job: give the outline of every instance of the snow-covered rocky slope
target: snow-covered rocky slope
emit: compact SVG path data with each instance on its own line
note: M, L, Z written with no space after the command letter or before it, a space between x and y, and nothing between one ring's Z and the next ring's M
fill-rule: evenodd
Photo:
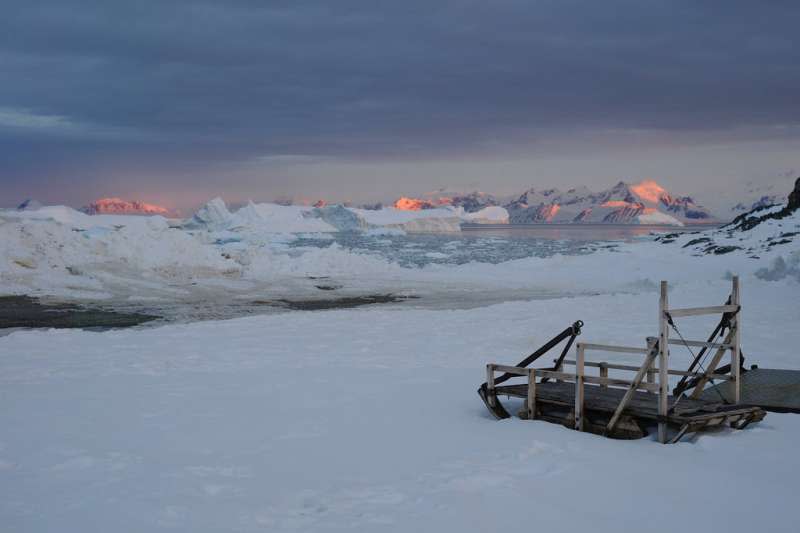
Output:
M730 223L716 230L678 234L666 234L655 239L664 244L680 247L696 255L718 255L737 254L746 256L751 259L769 258L770 264L756 271L759 276L775 279L788 276L794 277L800 282L800 178L798 178L793 191L785 199L784 203L758 207L739 216Z
M710 222L714 220L711 214L689 197L674 197L654 181L647 180L634 184L620 182L610 189L595 193L584 187L573 189L563 192L557 189L538 190L530 189L504 207L509 211L511 223L538 223L542 222L581 223L659 224L678 225Z
M758 208L781 203L786 200L786 190L790 190L796 178L793 171L788 171L775 176L768 176L755 180L748 181L741 185L733 186L728 190L719 191L713 198L714 203L712 207L715 213L719 213L724 220L729 220Z
M507 222L519 224L544 223L640 224L673 225L694 224L716 222L715 217L705 208L699 205L690 197L679 197L672 195L652 179L630 184L622 181L607 190L594 192L584 186L563 191L556 189L530 189L507 202L491 195L477 191L469 194L449 192L442 190L427 194L420 198L401 198L394 204L397 208L415 211L421 211L445 207L455 207L469 213L500 207L504 208Z

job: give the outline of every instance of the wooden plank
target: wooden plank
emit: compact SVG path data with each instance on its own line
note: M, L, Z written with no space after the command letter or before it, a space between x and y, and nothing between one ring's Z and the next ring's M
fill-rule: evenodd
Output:
M603 362L602 363L590 361L585 361L584 364L585 367L590 367L601 368L605 367L606 369L621 370L636 371L640 368L638 366ZM563 363L571 365L575 365L575 360L564 360Z
M647 371L646 378L646 382L651 385L655 385L656 383L655 377L658 370L655 366L655 362L653 362L650 367ZM658 337L648 337L647 342L648 346L653 345L658 342ZM661 390L650 393L653 394Z
M704 373L700 372L692 372L677 370L669 369L668 372L669 375L673 375L693 377L699 377L705 375ZM733 378L726 374L714 374L709 377L714 379L725 380L730 380Z
M732 281L732 285L731 304L740 310L740 311L733 316L731 320L731 327L734 331L734 335L732 340L733 348L731 351L731 373L733 377L734 393L733 404L739 404L741 400L741 366L740 359L741 335L741 305L740 284L738 276L733 276Z
M710 342L690 340L670 339L668 344L675 345L710 348L713 349L717 349L721 348L726 349L731 349L733 345L729 344L725 344Z
M658 426L658 436L659 442L667 444L667 432L668 428L665 420L668 414L668 399L669 395L668 378L668 360L669 332L666 312L669 308L668 303L668 287L667 282L662 280L660 284L659 319L659 376L658 413L660 420Z
M601 363L586 361L583 363L587 367L595 367L600 368L604 366L609 369L615 370L638 371L640 367L632 365L628 365L612 363ZM705 374L701 372L693 372L678 370L668 369L669 375L685 376L692 377L698 377ZM710 378L721 380L731 380L732 378L725 374L713 374ZM659 370L654 366L649 369L651 377L648 379L648 383L654 383L654 378L653 374ZM573 365L575 364L575 360L564 360L563 363Z
M530 372L528 379L527 404L528 414L528 420L534 420L536 411L536 376L535 372Z
M492 364L492 366L495 372L499 372L521 376L526 376L530 371L530 369L512 366L508 365Z
M545 378L553 379L572 382L575 378L574 374L543 369L535 369L536 375Z
M642 354L646 355L648 352L647 348L621 346L590 343L579 343L577 344L582 345L585 350L601 351L610 352L621 353Z
M718 402L691 400L683 397L675 413L670 413L667 419L669 423L679 426L689 422L695 422L705 424L710 420L717 419L723 416L728 420L743 416L754 416L754 421L763 418L765 412L759 408L725 405ZM546 419L555 407L565 414L573 410L575 403L575 388L573 384L553 382L536 383L536 405L541 418ZM625 391L613 388L603 389L596 385L587 384L584 388L584 424L586 412L604 413L610 415L615 411ZM639 420L657 422L659 418L658 413L658 396L643 392L636 392L630 402L625 414ZM496 391L498 396L510 396L526 399L528 394L528 384L497 386ZM674 403L674 397L669 398L670 403Z
M603 378L608 379L608 367L607 363L603 362L599 363L598 363L600 378ZM601 387L606 388L607 388L607 384L603 383L601 383Z
M575 404L574 409L575 425L575 429L582 432L584 428L583 418L584 396L584 368L585 346L580 343L577 346L575 382Z
M656 356L656 350L651 343L650 350L643 363L619 404L606 428L607 434L610 434L629 402L632 398L637 389L641 386L646 374L647 370L651 365Z
M739 308L735 305L724 305L720 306L700 307L689 308L667 309L666 310L673 318L725 313L734 312Z
M655 373L656 373L653 367L651 365L651 368L647 370L646 381L648 385L650 385L654 386L658 388L655 383Z
M586 375L583 377L584 383L596 384L606 388L609 385L628 388L635 381L616 378L606 378ZM637 383L636 390L640 390L656 392L660 389L656 384Z
M686 433L690 427L690 423L689 425L688 423L683 425L675 436L669 443L674 444L680 441L680 440Z

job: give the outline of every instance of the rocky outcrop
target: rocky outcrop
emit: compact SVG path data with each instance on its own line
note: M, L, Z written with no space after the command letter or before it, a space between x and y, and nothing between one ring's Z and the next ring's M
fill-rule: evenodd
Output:
M487 207L498 206L499 204L496 198L491 195L478 191L464 194L451 192L443 189L428 193L419 198L401 197L393 204L396 209L416 211L420 210L440 208L446 206L451 206L455 208L462 208L464 212L471 213L477 212Z
M795 183L793 191L789 194L788 198L787 209L791 212L795 211L800 205L800 177L798 177Z
M18 205L17 210L22 211L31 211L40 209L44 205L34 199L26 199L25 201Z
M499 204L496 198L491 195L482 192L477 191L466 194L451 196L449 205L463 208L465 212L470 213L478 212L488 207L498 206Z
M789 193L786 204L781 210L779 206L768 206L756 208L749 212L738 216L729 224L723 227L733 230L747 231L768 220L785 218L794 213L800 206L800 178L797 178L793 190Z
M754 201L747 203L739 202L730 210L735 213L739 213L748 212L758 208L768 207L780 203L780 197L777 195L763 195Z

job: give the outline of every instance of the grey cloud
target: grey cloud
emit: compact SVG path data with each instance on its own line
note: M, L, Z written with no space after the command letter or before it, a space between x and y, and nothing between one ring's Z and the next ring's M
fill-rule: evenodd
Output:
M680 133L731 128L752 129L752 136L774 125L796 125L800 120L796 94L800 81L800 52L795 35L800 22L800 6L793 2L618 1L596 2L497 0L490 2L445 0L265 2L141 1L38 2L6 0L0 20L0 108L91 126L97 130L129 133L82 143L70 138L68 151L42 129L22 132L0 120L0 141L23 152L51 154L55 166L66 160L74 167L100 156L151 157L153 161L230 161L285 154L303 154L346 157L422 157L434 154L466 154L486 148L550 138L568 132L644 129ZM2 150L0 161L8 170L0 184L32 169L24 154Z

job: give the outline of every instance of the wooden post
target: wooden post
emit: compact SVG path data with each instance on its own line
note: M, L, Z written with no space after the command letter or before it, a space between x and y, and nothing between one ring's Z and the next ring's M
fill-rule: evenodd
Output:
M487 364L486 370L487 372L487 398L488 402L491 407L495 407L495 395L494 388L495 390L494 375L494 369L492 364Z
M649 384L655 384L655 369L653 364L647 369L646 376L646 382ZM658 339L654 337L647 337L647 344L649 348L653 349L655 345L658 341ZM652 391L647 391L647 394L656 394Z
M668 286L667 281L661 281L660 288L659 317L659 387L658 412L660 419L658 425L658 437L660 443L667 444L667 428L666 417L668 413L668 396L669 392L668 363L668 347L669 327L666 315L668 308Z
M741 337L741 318L742 314L741 307L739 307L739 312L735 314L731 322L731 327L733 331L733 347L731 351L731 375L733 379L733 404L740 404L741 384L740 378L741 376L740 349ZM731 304L737 306L741 306L739 276L733 276L732 283Z
M608 378L608 369L607 364L606 362L603 362L599 363L599 374L601 378ZM600 384L600 388L603 389L608 389L607 384L603 383L604 384Z
M576 354L575 395L575 429L582 432L584 427L583 420L584 394L584 362L585 350L582 343L578 343L576 348L577 356Z
M528 420L534 420L536 412L536 373L535 369L530 369L528 376L528 393L527 402L528 416Z
M649 384L654 384L655 382L655 371L651 366L651 368L647 370L646 381ZM647 391L648 394L654 394L654 392L652 391Z

